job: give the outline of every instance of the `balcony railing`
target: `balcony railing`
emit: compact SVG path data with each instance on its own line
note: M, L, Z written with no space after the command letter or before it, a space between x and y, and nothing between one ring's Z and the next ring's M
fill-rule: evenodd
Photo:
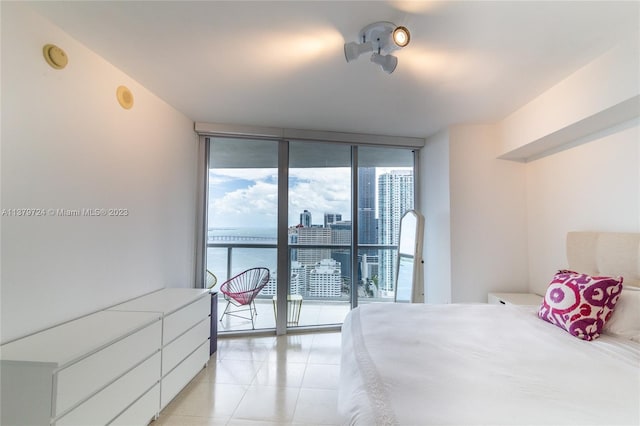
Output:
M263 266L269 268L272 272L276 270L277 244L266 242L256 242L255 237L244 241L221 239L210 239L207 244L208 259L207 266L218 278L218 284L250 267ZM300 291L304 298L300 326L309 326L325 324L341 324L344 317L350 309L351 275L351 262L342 269L341 296L321 297L309 295L305 288ZM350 260L352 247L348 244L289 244L288 249L289 260L307 250L327 250L331 252L331 257L338 257L336 251L341 252ZM275 328L275 317L272 304L273 293L261 294L256 299L259 316L256 328ZM388 302L393 300L392 294L382 297L376 283L372 279L365 281L361 280L356 287L358 292L358 303L379 302ZM394 257L398 246L388 245L358 245L359 253L375 252L378 256L381 251L390 251ZM221 325L221 330L236 331L251 328L251 324L226 318ZM220 294L220 313L226 303Z

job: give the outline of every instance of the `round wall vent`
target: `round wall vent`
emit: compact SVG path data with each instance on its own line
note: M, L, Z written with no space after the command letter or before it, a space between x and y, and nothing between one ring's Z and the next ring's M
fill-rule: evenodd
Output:
M52 68L57 69L61 69L65 68L68 63L68 58L65 52L59 47L55 45L51 44L46 44L43 48L43 54L46 61Z
M133 95L131 91L125 86L118 86L116 93L119 104L125 109L131 109L133 105L134 101Z

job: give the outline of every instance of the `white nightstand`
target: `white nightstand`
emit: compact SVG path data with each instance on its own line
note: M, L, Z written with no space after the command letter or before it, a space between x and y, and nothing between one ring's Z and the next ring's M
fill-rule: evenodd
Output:
M488 293L488 304L519 305L540 305L542 301L543 297L535 294L529 293Z

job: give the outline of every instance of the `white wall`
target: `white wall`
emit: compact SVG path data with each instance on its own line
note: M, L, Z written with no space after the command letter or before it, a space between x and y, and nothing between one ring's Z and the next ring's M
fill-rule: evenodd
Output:
M120 208L128 211L127 217L2 217L1 336L2 342L165 286L191 286L193 281L197 138L191 121L109 63L33 12L26 3L4 3L2 7L1 45L2 60L1 199L2 209L34 208L41 209ZM63 70L53 70L43 59L42 46L53 42L66 50L70 64ZM135 106L125 111L117 104L115 93L118 85L127 85L135 96Z
M492 125L467 125L450 127L450 171L452 302L486 302L488 291L527 291L527 262L525 184L524 164L496 159L499 143L497 127Z
M552 275L557 269L566 267L565 240L567 232L576 230L640 232L640 143L638 95L640 91L640 61L639 38L635 37L615 47L540 95L495 125L457 125L428 139L420 157L421 171L421 207L426 217L425 242L425 281L427 302L484 302L488 291L544 293ZM499 156L523 162L498 160Z
M636 120L610 130L609 134L598 139L529 163L526 168L527 190L530 291L543 295L548 284L556 270L567 267L565 247L566 232L574 231L640 232L640 129Z
M419 209L425 217L425 230L423 246L425 293L425 303L451 303L451 245L449 175L449 132L445 130L427 139L425 145L420 151L420 183L419 187L421 192Z
M637 119L616 126L580 141L571 141L563 151L526 163L496 159L501 145L496 126L486 125L455 126L428 139L420 154L421 176L421 209L425 215L425 277L426 301L430 303L465 302L483 302L490 291L544 293L555 270L566 267L565 238L568 231L597 231L640 232L640 126Z
M626 42L618 45L577 71L507 117L498 125L501 137L499 154L513 156L530 162L526 164L527 234L529 261L529 291L543 295L554 271L566 267L565 238L568 231L605 231L640 232L640 134L638 127L640 81L638 74L640 67L639 37L632 37ZM549 144L555 145L554 149L545 151Z
M424 245L426 302L431 303L482 303L487 301L487 294L492 291L527 292L528 272L526 229L525 164L496 159L499 144L498 129L493 125L458 125L427 139L425 146L420 152L421 206L426 221Z

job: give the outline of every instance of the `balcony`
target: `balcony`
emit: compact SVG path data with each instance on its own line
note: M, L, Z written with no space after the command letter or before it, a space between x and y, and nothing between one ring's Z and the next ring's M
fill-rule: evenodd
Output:
M273 241L239 240L228 240L218 238L207 242L207 266L218 278L218 284L213 290L217 290L226 279L252 267L261 266L269 268L273 274L276 269L277 246ZM340 325L351 308L350 295L350 272L344 274L338 288L339 297L314 297L304 290L300 292L303 298L298 324L289 323L289 327L309 327L331 325ZM272 283L270 288L265 288L254 302L258 313L254 320L256 330L265 329L275 329L276 325L273 298L275 291ZM316 245L290 244L289 249L289 258L300 256L304 250L328 251L334 257L344 256L346 250L347 258L350 258L351 245ZM358 285L358 304L373 302L393 302L393 295L379 290L370 282L367 287ZM220 333L252 330L251 320L225 315L222 321L218 322ZM361 250L385 252L395 256L396 246L367 245L359 247ZM218 321L228 303L219 292L218 307ZM345 265L344 271L351 271L351 265Z
M345 317L350 310L349 304L344 302L335 302L323 300L303 300L300 312L299 321L297 325L300 327L324 325L341 325ZM272 298L270 297L266 298L262 297L255 300L255 304L258 314L255 318L255 329L275 329L275 313ZM218 322L218 332L222 333L227 332L244 331L252 329L252 325L250 320L243 319L236 317L225 315L222 321ZM218 293L218 319L219 321L227 303L222 294Z

